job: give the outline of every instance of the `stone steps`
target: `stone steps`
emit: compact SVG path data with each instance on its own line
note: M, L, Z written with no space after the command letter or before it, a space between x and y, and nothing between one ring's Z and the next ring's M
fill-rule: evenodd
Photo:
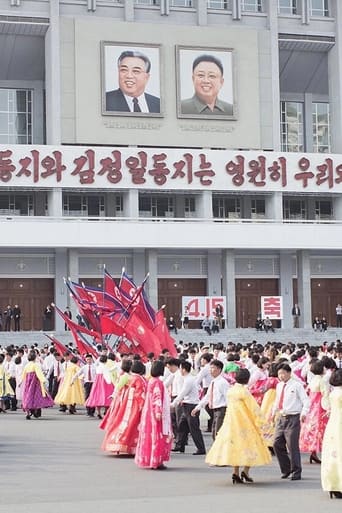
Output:
M179 329L177 335L171 334L177 342L183 341L186 342L198 343L203 342L211 344L221 342L226 345L228 341L245 344L254 340L265 345L268 341L286 343L290 342L299 343L308 343L311 345L321 345L324 341L331 342L335 342L338 338L342 339L342 329L338 328L330 328L326 333L315 332L310 329L276 329L274 333L257 332L252 328L240 328L236 329L225 329L210 336L204 331L200 329L190 330ZM50 342L42 331L23 331L21 332L0 332L0 346L5 347L11 344L20 346L24 344L30 346L37 342L40 347ZM60 332L47 333L53 335L64 344L73 341L71 333L64 331ZM115 342L115 336L112 336L111 343Z

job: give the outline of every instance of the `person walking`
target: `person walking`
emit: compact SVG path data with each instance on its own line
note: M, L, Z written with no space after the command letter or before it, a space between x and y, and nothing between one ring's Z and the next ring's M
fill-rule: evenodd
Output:
M135 460L136 465L141 468L148 468L158 470L163 470L167 468L164 463L169 460L172 440L172 436L170 410L170 401L169 396L164 384L160 379L164 373L164 362L157 360L152 363L151 370L151 377L148 383L145 400L141 415L141 420L139 430L139 436L136 449Z
M184 452L189 431L197 449L192 455L204 455L206 452L204 441L200 428L199 415L199 411L194 416L190 414L199 403L199 389L196 378L195 376L191 375L191 363L188 361L182 361L180 365L181 373L184 379L182 388L180 392L170 405L174 408L182 402L182 410L181 417L178 428L179 435L177 448L173 449L174 452Z
M236 374L236 383L228 390L227 397L227 408L224 420L222 426L217 435L213 444L206 457L206 462L211 465L220 466L233 466L232 480L233 484L246 482L252 484L253 480L249 475L249 471L251 467L269 464L272 459L267 446L263 438L261 429L264 421L261 415L259 406L251 394L246 387L250 377L250 372L246 369L241 369ZM239 472L240 467L244 467L241 473L241 476Z
M327 411L322 407L326 402L329 391L328 384L323 376L324 372L324 364L320 359L310 365L310 370L314 376L310 381L308 385L310 404L309 411L303 424L301 430L299 443L301 452L305 453L310 452L310 463L321 463L317 453L321 453L323 437L328 419Z
M53 407L54 402L48 393L45 387L47 380L44 375L40 365L37 362L37 354L35 351L31 351L28 356L28 364L24 367L22 377L22 407L26 414L26 419L30 421L32 415L36 418L41 417L41 409L46 408Z
M301 460L299 446L299 441L301 422L304 422L309 409L309 399L302 384L291 376L291 367L286 363L281 363L278 368L278 377L280 382L277 386L276 391L276 400L272 412L271 421L274 421L275 415L279 412L279 416L277 421L273 448L278 460L282 474L280 478L285 479L291 476L291 480L300 480L302 471Z

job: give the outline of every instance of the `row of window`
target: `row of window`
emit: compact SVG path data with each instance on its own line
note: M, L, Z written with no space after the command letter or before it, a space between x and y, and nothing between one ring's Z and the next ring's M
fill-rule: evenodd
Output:
M289 102L283 101L281 104L281 131L282 151L291 152L298 152L309 151L323 153L330 152L331 147L330 142L330 120L329 103L313 102L311 106L312 124L312 141L307 141L305 137L304 128L304 103L298 102ZM32 90L0 89L0 143L19 144L32 144L33 140L32 135Z
M184 202L180 207L175 197L167 195L155 195L141 194L139 198L139 217L196 217L196 196L184 196ZM213 195L212 202L213 217L219 219L241 219L245 218L258 219L266 218L266 203L264 198L252 198L247 202L248 197ZM324 220L333 220L333 204L331 199L292 198L286 197L283 200L283 218L289 220L303 220L307 219ZM67 194L63 194L63 215L81 217L103 217L107 215L109 205L106 206L106 195ZM16 194L0 195L0 215L17 215L22 216L47 215L48 211L47 196L40 207L42 211L38 212L34 195ZM123 216L124 198L122 194L117 194L114 199L114 203L110 209L112 215Z
M301 0L278 0L278 10L279 14L290 15L296 15L301 14ZM328 0L310 0L310 15L313 17L325 17L329 16L329 11ZM241 0L241 8L243 12L255 12L253 13L265 12L265 4L264 0ZM232 0L207 0L207 5L209 9L217 9L231 11L232 9ZM172 7L194 7L194 0L171 0L170 3ZM160 5L160 0L135 0L135 5L145 5L156 6Z

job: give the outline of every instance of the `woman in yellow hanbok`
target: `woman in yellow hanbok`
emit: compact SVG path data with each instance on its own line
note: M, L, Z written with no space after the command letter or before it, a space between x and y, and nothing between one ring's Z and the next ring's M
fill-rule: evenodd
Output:
M258 404L246 387L250 377L250 372L246 369L242 369L236 373L236 384L229 389L227 395L227 408L224 421L211 448L208 453L206 458L206 462L212 465L219 466L230 466L234 467L232 478L233 483L254 482L249 475L249 467L259 466L271 463L271 456L262 435L261 428L263 421ZM244 467L240 477L239 470L240 466Z
M272 422L271 420L273 408L276 397L276 387L279 382L277 375L277 363L272 363L269 369L269 375L264 384L263 394L263 398L261 404L261 413L263 417L267 422L267 426L264 427L263 432L263 437L272 454L273 452L273 447L275 431L275 424L276 418Z
M337 498L342 499L342 432L341 428L342 424L342 369L336 369L331 376L329 382L334 388L329 397L330 416L326 427L323 439L321 458L321 480L323 490L329 492L331 498ZM323 404L323 406L328 406Z
M80 404L83 405L85 401L84 392L82 384L79 378L73 379L75 375L79 370L77 363L77 357L73 357L65 362L64 377L57 394L55 398L55 403L59 404L63 407L69 406L69 413L73 415L76 411L76 404Z
M3 367L4 355L0 353L0 412L6 413L6 411L4 407L4 400L14 396L15 394L9 382L9 377L10 377L6 372L4 366Z

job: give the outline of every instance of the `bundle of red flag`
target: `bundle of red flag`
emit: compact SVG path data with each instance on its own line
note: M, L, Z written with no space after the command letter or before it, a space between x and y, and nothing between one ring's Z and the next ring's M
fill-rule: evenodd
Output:
M148 301L144 286L148 276L144 280L138 288L123 269L119 286L105 268L104 270L103 289L91 287L69 281L65 282L76 305L80 315L87 327L75 323L56 306L56 310L70 330L80 354L88 353L97 354L96 344L109 347L107 341L112 334L118 337L111 349L133 352L145 357L148 352L153 352L157 357L163 349L167 349L173 357L177 355L173 338L170 336L162 309L156 312Z

